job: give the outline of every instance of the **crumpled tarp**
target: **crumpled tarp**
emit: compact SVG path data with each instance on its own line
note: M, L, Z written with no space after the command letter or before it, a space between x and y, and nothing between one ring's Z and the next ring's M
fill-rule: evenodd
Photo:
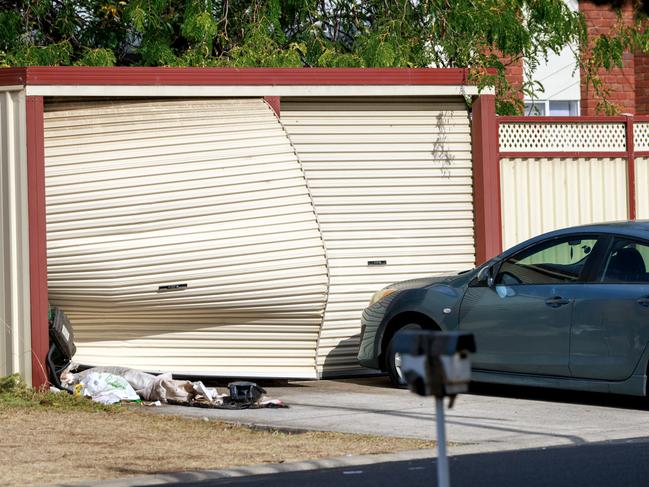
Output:
M167 403L209 408L235 409L258 408L278 408L287 407L282 401L275 399L270 399L260 394L255 395L246 400L239 397L232 397L228 394L219 394L216 388L206 387L201 381L175 380L170 372L157 375L149 374L138 370L125 367L94 367L78 373L64 372L61 376L61 382L67 385L81 384L81 393L99 402L110 403L118 402L122 400L132 401L141 399L150 403ZM266 392L254 383L236 382L229 385L230 394L236 389L233 385L249 384L262 393Z

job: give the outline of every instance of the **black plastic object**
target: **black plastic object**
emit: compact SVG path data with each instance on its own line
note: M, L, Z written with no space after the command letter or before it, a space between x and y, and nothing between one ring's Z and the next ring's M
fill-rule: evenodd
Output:
M228 383L228 387L230 396L230 401L237 403L241 403L250 405L254 405L258 403L266 391L253 382L243 381Z
M76 354L76 347L74 343L74 334L70 323L67 317L60 308L55 308L52 322L50 326L50 336L52 341L57 347L64 357L69 360Z
M59 389L69 390L61 384L59 375L68 365L76 352L76 347L74 343L74 337L72 327L67 317L62 310L58 308L50 309L49 324L50 348L47 355L47 364L49 371L49 378L51 383Z

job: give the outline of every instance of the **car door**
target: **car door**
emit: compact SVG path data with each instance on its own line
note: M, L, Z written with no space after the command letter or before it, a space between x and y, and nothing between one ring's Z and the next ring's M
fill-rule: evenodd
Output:
M472 359L474 368L497 371L560 376L569 376L569 342L573 302L583 291L582 276L586 274L590 258L599 239L592 235L571 235L548 239L525 249L507 258L494 268L495 278L492 285L487 285L486 281L477 280L470 284L461 304L459 329L475 334L477 352Z
M575 302L571 335L570 367L573 377L616 381L628 378L633 372L649 340L649 246L649 242L625 237L614 237L601 261L598 270L593 276L592 282L586 284L587 293Z

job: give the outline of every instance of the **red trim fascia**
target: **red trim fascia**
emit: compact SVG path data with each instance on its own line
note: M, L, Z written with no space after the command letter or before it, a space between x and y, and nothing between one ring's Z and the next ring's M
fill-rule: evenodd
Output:
M32 383L35 388L47 384L46 357L49 346L48 321L48 297L45 210L44 136L43 97L27 96L26 101L26 133L27 155L28 191L29 247L31 321L32 375Z
M500 116L498 118L500 123L526 123L530 124L537 123L626 123L626 116Z
M0 82L7 84L48 85L193 85L362 85L469 85L468 70L463 68L179 68L157 67L98 67L58 66L56 67L36 67L0 69ZM23 83L18 82L24 77Z
M27 78L27 68L2 68L0 71L0 86L12 86L25 85Z
M635 177L635 166L634 143L634 116L630 115L626 117L626 134L627 156L627 187L628 209L628 217L631 221L636 219L636 200Z
M649 115L634 115L634 121L637 122L649 122Z
M500 152L498 155L500 159L509 158L531 158L535 159L542 158L625 158L629 155L627 151L616 151L603 152L567 151L563 152L555 151L538 151L534 152Z
M633 153L635 158L645 157L649 157L649 151L637 151Z
M475 230L476 264L481 264L502 251L502 227L500 181L500 171L498 155L498 125L495 108L495 95L480 95L474 99L472 107L472 140L473 162L474 208Z

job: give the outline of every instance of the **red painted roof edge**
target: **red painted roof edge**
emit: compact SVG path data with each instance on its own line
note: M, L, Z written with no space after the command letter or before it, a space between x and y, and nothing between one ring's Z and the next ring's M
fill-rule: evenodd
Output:
M157 67L93 67L62 66L50 67L0 68L0 85L178 85L208 86L213 85L465 85L469 83L467 69L461 68L179 68Z
M12 86L25 85L26 83L27 76L26 74L27 68L0 68L0 86Z

